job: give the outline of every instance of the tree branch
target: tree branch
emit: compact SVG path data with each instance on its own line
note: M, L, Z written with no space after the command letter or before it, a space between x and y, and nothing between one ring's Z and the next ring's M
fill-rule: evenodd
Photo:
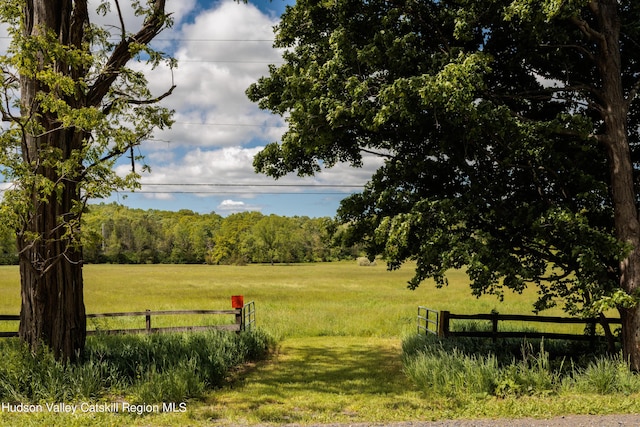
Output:
M159 102L163 99L171 95L176 86L174 83L168 90L159 96L155 98L143 100L132 99L130 98L125 100L126 94L121 92L115 91L114 94L124 97L110 103L104 107L102 111L105 115L109 114L116 102L124 100L125 103L132 105L149 105L154 104Z
M138 44L147 45L163 28L166 21L165 6L166 0L154 0L152 4L153 6L153 11L147 19L142 27L136 34L121 40L115 48L107 62L105 67L89 90L87 96L88 106L92 106L97 107L102 101L108 92L112 84L120 74L119 71L126 63L132 59L133 54L130 48L132 44Z
M139 145L139 141L128 145L121 149L116 149L107 154L103 157L91 164L85 167L83 172L81 175L81 181L91 169L106 161L122 155L134 146Z
M118 15L120 21L121 27L121 40L125 42L126 36L126 30L124 21L119 2L119 0L115 0L115 4L117 9Z
M563 49L571 49L584 54L590 61L595 63L596 59L593 53L589 51L586 47L580 45L574 44L559 44L555 45L549 44L543 44L542 47L554 48Z
M628 108L637 96L639 91L640 91L640 78L639 78L632 87L628 94L626 98L627 108Z
M359 150L362 152L382 157L389 159L393 159L395 157L390 154L389 154L378 152L364 148L365 147L359 147Z
M582 19L577 16L574 16L569 19L582 33L586 35L589 39L597 41L601 43L605 41L605 36L600 32L592 28L586 21ZM592 12L597 16L598 10L597 12L598 7L595 1L591 1L589 5Z

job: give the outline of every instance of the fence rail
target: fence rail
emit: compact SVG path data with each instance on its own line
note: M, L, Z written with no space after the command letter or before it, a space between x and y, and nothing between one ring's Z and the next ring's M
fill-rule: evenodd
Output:
M246 304L241 308L225 310L178 310L156 311L147 310L143 311L87 314L86 319L102 318L125 317L145 317L145 328L135 328L99 330L88 330L86 335L107 334L128 334L151 333L178 332L189 332L211 330L221 330L238 332L248 330L255 325L256 319L255 303L253 301ZM166 315L233 315L235 319L235 323L202 326L152 327L152 316L156 317ZM0 321L20 321L20 315L0 315ZM0 338L13 337L17 337L19 332L0 332Z
M0 314L0 321L19 321L20 317L19 315L4 315ZM16 337L18 336L18 332L0 332L0 338L11 337Z
M603 338L611 339L609 326L613 324L621 324L621 320L617 318L574 318L551 316L521 315L492 313L488 314L455 314L448 311L436 311L420 305L418 309L418 333L430 333L443 338L452 337L477 337L497 339L502 338L535 338L558 339L592 341ZM498 326L501 321L537 322L544 323L569 324L582 324L591 326L591 334L576 334L532 331L500 331ZM456 319L461 320L485 320L491 322L491 331L456 331L451 329L451 321ZM605 336L596 334L596 325L601 325L605 332Z

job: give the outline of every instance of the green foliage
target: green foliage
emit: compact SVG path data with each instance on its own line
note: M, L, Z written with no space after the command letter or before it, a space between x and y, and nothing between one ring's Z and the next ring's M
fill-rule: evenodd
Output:
M621 62L615 76L603 76L602 62L618 63L593 45L602 33L612 34L585 1L525 0L462 1L357 1L317 2L302 0L286 11L276 31L276 46L286 49L285 63L247 89L247 95L262 108L287 117L290 125L281 141L272 143L254 158L255 170L277 178L291 172L307 176L340 161L360 166L363 153L377 153L386 160L361 193L343 200L337 218L348 226L344 235L347 242L366 244L369 257L382 255L392 270L407 260L416 260L417 269L408 286L414 288L429 277L442 287L450 270L466 268L474 295L493 294L503 297L505 288L521 293L526 286L535 285L541 292L534 309L542 310L561 303L569 313L594 313L620 302L620 263L633 249L618 236L625 224L615 224L609 153L602 142L611 137L603 112L621 105L607 105L601 96L602 78L612 78L629 97L628 138L632 158L636 160L639 134L636 92L638 52L630 43L640 32L640 9L635 1L620 1L613 12L624 30L621 39ZM638 299L626 289L625 307L636 304Z
M260 330L237 334L215 331L203 333L140 336L98 336L88 339L86 356L80 363L73 365L56 361L50 352L41 350L34 354L25 346L16 340L1 340L0 345L4 363L0 367L0 399L4 401L26 402L68 402L80 400L97 400L106 396L123 395L133 403L179 402L190 398L202 396L205 391L222 386L233 368L247 362L260 360L266 357L272 346L271 338Z
M115 189L133 187L137 178L135 171L123 177L116 174L113 167L117 158L150 136L154 129L161 129L171 125L171 110L156 105L143 74L127 68L125 64L140 51L145 50L146 61L155 67L165 60L171 68L173 60L149 48L146 43L131 45L132 51L115 49L110 31L92 26L87 17L77 16L77 34L54 34L55 29L39 29L34 32L22 24L33 21L33 17L26 19L23 14L45 12L20 6L16 2L5 2L0 19L11 24L12 40L7 54L0 58L4 77L1 82L3 120L10 122L10 128L0 137L0 166L6 179L18 184L5 193L3 213L5 221L17 229L23 228L27 212L32 209L30 191L35 191L41 201L47 201L53 192L61 195L69 180L77 180L82 196L77 193L74 217L80 217L83 201L105 196ZM149 22L147 30L158 31L172 23L168 16L161 17L151 3L137 12ZM33 94L23 91L22 97L32 96L33 100L23 99L21 116L15 109L19 102L18 83L21 79L24 85L35 84L40 89ZM30 138L44 140L47 134L51 136L40 150L24 142ZM61 20L68 19L67 13L82 14L79 10L55 10ZM54 173L47 175L31 161L50 169ZM56 137L68 141L69 147L65 152ZM120 63L117 72L112 71L113 63ZM81 141L71 142L72 133ZM69 40L76 35L81 40ZM157 25L151 22L159 17Z
M620 355L604 356L592 353L586 348L579 350L576 344L562 341L529 343L518 340L506 340L500 343L492 343L482 339L450 339L440 340L433 336L415 336L406 337L403 343L403 360L405 371L421 390L433 396L443 394L452 398L464 400L490 396L504 398L510 396L542 396L581 393L595 393L605 395L614 393L631 394L640 392L640 375L630 371L629 366Z
M85 328L82 286L82 217L88 200L107 196L116 189L135 188L139 177L134 165L128 173L115 172L115 163L123 154L130 153L134 164L133 149L151 136L155 130L169 127L172 123L172 110L159 105L160 100L172 93L174 87L169 81L163 94L152 94L143 71L135 71L135 62L151 69L163 64L171 71L176 61L150 47L149 43L172 23L163 0L135 1L129 5L140 18L140 27L131 34L123 25L98 28L92 24L88 6L107 12L104 1L97 5L82 1L10 1L0 7L0 21L8 27L9 43L0 56L0 118L4 123L0 138L0 173L10 186L3 191L0 207L1 223L16 233L21 268L22 326L21 338L35 350L43 344L53 349L56 358L73 361L82 355L85 341ZM117 7L117 16L122 23L127 12ZM52 332L53 325L68 332L58 335Z
M627 395L640 392L640 378L637 373L630 372L628 364L620 354L610 357L600 357L590 362L585 368L574 368L572 375L564 380L563 385L563 390L574 390L581 393L595 393L604 395L617 393Z
M69 401L73 399L91 399L96 398L104 392L105 383L115 388L120 384L108 365L89 361L84 364L76 366L67 365L54 359L53 354L42 347L37 353L32 353L27 346L14 339L0 341L4 362L0 370L0 398L6 401L24 402L59 401Z
M5 225L0 224L0 265L18 264L18 257L16 243L16 239L15 232Z
M214 213L200 214L187 210L181 210L177 212L133 209L115 204L92 205L83 216L83 240L85 261L95 263L107 262L112 263L238 264L255 263L291 263L334 260L353 257L353 253L331 240L335 222L328 218L322 218L266 216L256 212L234 214L224 218Z
M405 371L417 384L423 390L436 394L443 394L450 398L494 394L497 387L496 381L500 381L498 364L494 356L463 356L458 350L451 353L440 351L424 353L406 363Z

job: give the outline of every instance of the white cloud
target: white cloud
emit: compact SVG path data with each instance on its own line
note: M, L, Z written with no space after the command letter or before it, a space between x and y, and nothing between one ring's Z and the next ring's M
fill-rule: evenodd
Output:
M162 166L153 166L150 174L143 176L142 182L152 185L143 186L143 190L162 192L189 191L202 197L232 192L243 197L252 197L259 194L276 192L285 188L287 192L313 191L308 185L329 186L320 188L325 190L351 192L355 188L333 187L347 185L362 186L382 163L382 158L371 155L365 156L363 168L353 168L346 164L339 164L330 169L325 169L314 177L301 178L294 175L289 175L277 180L254 172L252 163L254 155L264 147L226 147L217 149L207 149L197 148L188 152L181 158ZM123 164L121 173L128 172L128 166Z
M153 139L140 147L152 172L143 174L142 183L153 184L143 186L141 196L158 201L167 201L181 208L189 208L187 200L209 203L225 214L253 210L269 210L266 194L282 191L303 193L332 191L348 194L358 188L324 187L315 190L307 185L363 185L383 162L379 157L365 156L365 166L359 169L339 164L312 177L302 178L292 175L276 180L254 172L252 164L254 155L267 143L280 140L286 129L286 122L280 117L261 110L247 98L245 92L249 85L268 73L268 63L281 63L281 52L272 48L273 28L278 22L277 16L265 14L249 3L224 0L213 2L199 2L195 0L167 1L176 24L162 33L153 42L154 47L169 52L178 59L178 68L172 72L162 67L152 71L143 63L130 65L145 71L153 94L161 95L175 82L176 88L171 96L162 101L164 105L175 110L175 124L172 129L157 132ZM108 18L92 14L93 23L111 26L114 36L119 34L120 23L116 14L115 4L112 0L112 12ZM142 21L130 11L130 4L120 3L124 8L125 27L130 32L137 31ZM122 165L117 168L118 173L125 174L131 169L127 159L123 159ZM90 10L94 10L98 0L91 0ZM178 192L192 193L190 199ZM9 40L0 39L0 47Z
M0 37L0 52L5 53L8 51L8 48L11 40L9 36L9 27L8 25L4 23L0 23L0 33L3 37Z
M261 13L254 5L225 0L202 12L192 22L182 26L176 37L180 42L174 52L179 65L172 75L167 69L160 69L147 73L153 93L163 93L175 81L176 87L172 95L164 101L165 105L176 110L174 128L155 134L156 139L171 141L172 145L183 145L203 147L245 146L258 139L268 138L272 141L280 138L285 128L284 120L260 109L246 97L245 92L248 87L268 72L268 64L282 61L280 52L272 48L273 26L277 24L277 20Z
M121 23L117 8L114 0L110 0L106 2L108 11L106 14L98 13L97 9L99 5L103 3L103 0L89 0L88 5L88 9L91 22L109 30L114 37L119 36L122 29ZM162 44L176 32L185 18L192 13L197 4L197 0L180 0L178 1L168 1L166 5L166 12L171 15L174 22L174 26L165 30L159 38L152 42L155 44ZM131 2L121 2L119 4L125 29L129 33L136 33L143 23L143 16L136 16L135 12L132 6Z
M315 190L294 185L363 185L382 163L380 157L366 156L364 168L352 168L344 164L337 165L313 177L302 179L296 176L287 176L277 180L255 173L252 164L254 156L266 143L279 140L286 129L284 119L260 109L246 97L245 92L249 85L268 73L267 64L281 62L281 52L271 47L273 36L273 28L278 22L276 18L263 14L252 4L223 0L208 10L204 10L189 23L182 25L176 37L180 42L174 53L180 64L173 77L177 86L173 94L164 101L167 106L176 110L175 117L176 122L172 129L156 134L155 139L169 142L148 144L143 148L153 172L143 178L143 182L155 184L144 189L169 192L176 189L176 184L213 184L209 186L180 187L203 197L233 192L235 198L249 198L280 189L274 185L284 185L289 192ZM164 92L171 77L165 70L148 74L155 93ZM331 191L349 192L354 189L331 188Z
M231 199L225 199L216 207L216 211L224 215L249 211L260 211L262 207L255 205L251 205L246 203L242 201L235 201Z

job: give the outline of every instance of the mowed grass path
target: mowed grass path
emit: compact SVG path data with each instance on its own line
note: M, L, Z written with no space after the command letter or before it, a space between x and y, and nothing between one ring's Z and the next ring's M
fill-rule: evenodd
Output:
M258 366L231 387L211 394L201 409L215 423L250 424L273 423L316 423L374 421L378 422L424 418L429 412L428 403L413 388L402 371L399 339L371 337L308 337L284 340L275 358Z
M211 394L192 414L192 419L206 420L205 425L215 426L222 425L238 426L340 423L346 426L355 423L377 423L431 421L457 419L544 418L574 414L640 413L640 403L637 395L596 395L592 394L514 397L501 398L474 396L462 396L454 399L429 395L416 389L402 371L400 340L392 338L368 337L308 337L284 340L280 348L280 352L271 360L254 367L231 386Z
M530 290L521 295L506 294L504 303L491 296L478 299L471 297L466 276L458 271L451 275L449 288L437 289L428 281L415 291L407 290L406 283L413 273L413 265L389 273L384 266L362 267L353 262L295 265L204 266L174 265L89 265L85 267L85 300L88 313L126 311L184 309L222 309L230 307L230 296L240 294L248 301L256 301L258 326L268 331L278 340L277 350L271 359L236 374L229 386L211 392L202 400L188 402L188 413L151 415L134 419L111 415L101 418L73 418L73 425L202 425L343 422L376 422L488 416L544 416L567 413L579 413L586 408L600 407L602 412L628 412L638 406L635 399L579 396L575 398L533 398L478 401L464 408L445 399L431 399L415 389L402 372L401 337L415 332L417 305L424 305L457 313L486 313L494 309L503 313L530 313L536 290ZM18 267L0 267L0 314L18 314L20 301ZM177 319L172 317L167 323L208 322L199 318ZM64 424L71 420L58 417L54 421Z

